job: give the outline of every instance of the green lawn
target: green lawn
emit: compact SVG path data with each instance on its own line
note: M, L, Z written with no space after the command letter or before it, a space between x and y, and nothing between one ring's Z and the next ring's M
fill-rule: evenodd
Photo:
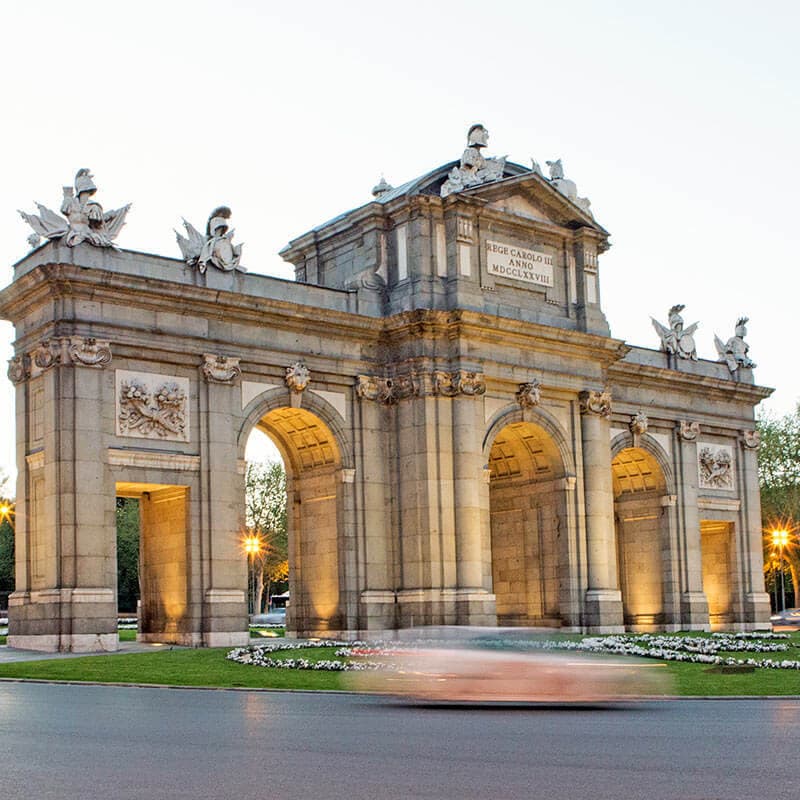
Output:
M274 669L245 666L226 660L227 648L177 649L171 650L166 647L156 652L90 656L76 658L0 664L0 678L25 678L70 681L93 681L113 683L132 683L198 686L327 690L341 688L341 674L319 671ZM319 652L323 648L317 648L317 653L303 651L305 657L326 657L329 653Z
M240 665L225 659L228 648L202 649L170 649L166 646L156 652L90 656L76 658L0 664L0 678L25 678L55 680L227 687L327 690L345 688L341 673L304 670L283 670ZM672 680L669 692L683 696L768 695L800 695L800 671L756 669L753 673L724 673L705 665L668 662L663 667ZM316 648L275 653L276 658L304 657L312 659L333 658L333 648ZM763 654L754 657L800 660L800 633L794 633L790 642L790 650L784 653ZM135 631L120 631L122 641L135 640ZM648 661L651 665L664 662ZM741 659L742 654L732 653Z

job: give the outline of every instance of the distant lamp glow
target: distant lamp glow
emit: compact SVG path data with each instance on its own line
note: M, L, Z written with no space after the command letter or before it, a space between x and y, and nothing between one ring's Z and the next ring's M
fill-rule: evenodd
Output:
M13 506L5 502L0 505L0 522L10 521L11 517L13 513Z
M785 547L788 543L789 539L789 533L785 528L771 531L772 542L774 546L781 548Z
M256 536L246 536L243 541L244 550L249 555L254 555L260 553L262 548L262 543L260 537Z
M784 578L783 555L783 551L789 542L789 530L783 529L776 529L771 532L772 543L778 550L779 560L781 595L781 611L785 611L785 591Z

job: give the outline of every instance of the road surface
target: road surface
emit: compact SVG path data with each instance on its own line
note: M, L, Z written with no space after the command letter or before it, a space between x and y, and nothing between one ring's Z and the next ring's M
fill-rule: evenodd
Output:
M239 692L10 683L0 682L0 748L3 800L62 800L193 799L209 798L298 800L418 798L466 800L520 798L615 800L765 800L800 797L800 701L671 701L630 708L572 709L470 709L405 707L385 700L343 695Z

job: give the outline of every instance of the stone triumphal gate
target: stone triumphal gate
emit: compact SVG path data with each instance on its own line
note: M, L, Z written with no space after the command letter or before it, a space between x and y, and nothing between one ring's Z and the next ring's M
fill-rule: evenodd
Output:
M243 553L245 444L255 427L270 435L287 468L291 598L287 627L296 634L377 635L396 628L432 624L526 625L597 631L766 627L770 605L764 592L753 407L770 392L753 384L742 319L734 337L718 344L720 361L697 360L692 332L674 306L666 326L656 322L662 350L631 347L611 335L600 305L598 262L609 238L556 160L549 173L483 156L487 131L474 125L462 158L394 189L381 180L371 201L293 240L281 255L295 266L296 282L244 272L224 207L214 210L203 233L187 223L179 260L114 248L127 208L103 212L89 170L81 170L58 215L44 207L24 217L46 241L14 266L14 280L0 295L0 314L17 326L9 376L16 386L17 482L16 587L9 608L10 645L51 650L114 649L117 641L115 497L139 497L141 521L141 639L198 645L229 645L247 642L246 563Z

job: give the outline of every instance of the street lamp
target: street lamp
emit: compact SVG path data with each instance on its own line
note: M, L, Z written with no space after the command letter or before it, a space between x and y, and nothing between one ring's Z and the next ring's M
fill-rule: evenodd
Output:
M781 611L785 611L785 593L783 563L783 549L788 544L789 534L786 529L772 530L772 545L778 549L779 559L780 578L781 590Z
M262 549L262 543L260 537L256 535L246 536L243 541L243 545L248 561L248 613L253 615L255 604L254 592L255 586L254 563L256 555L260 553Z

